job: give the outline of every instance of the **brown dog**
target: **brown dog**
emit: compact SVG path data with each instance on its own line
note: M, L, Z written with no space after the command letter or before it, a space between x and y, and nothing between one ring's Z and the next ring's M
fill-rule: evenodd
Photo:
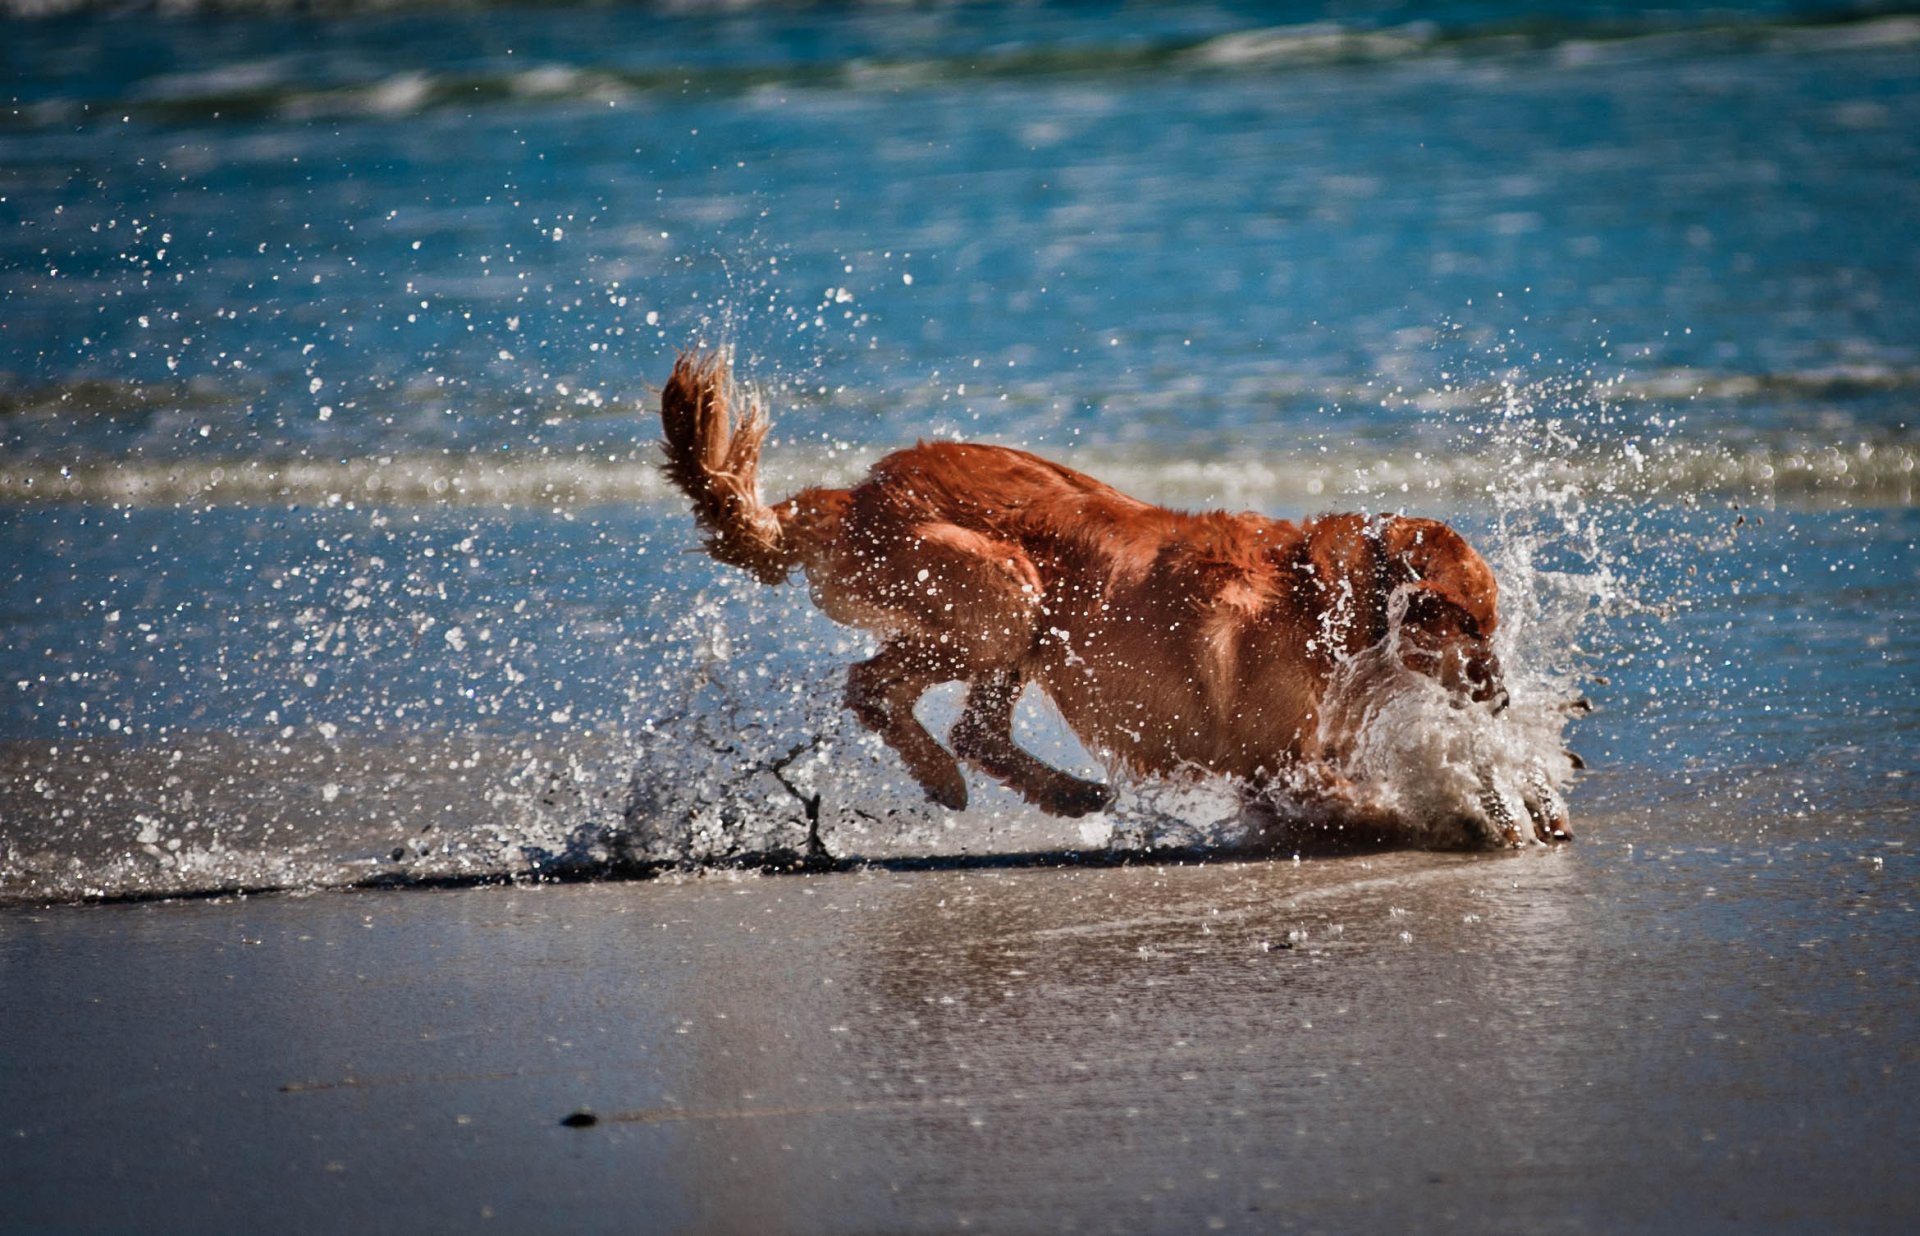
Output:
M1014 743L1011 714L1026 682L1038 682L1085 745L1138 772L1165 775L1191 768L1238 778L1254 791L1284 785L1292 803L1359 833L1391 834L1332 769L1344 726L1326 723L1337 673L1388 654L1466 701L1498 711L1507 697L1491 641L1497 623L1496 580L1487 564L1447 525L1427 519L1330 514L1294 524L1249 514L1185 514L1137 501L1085 475L1021 450L977 444L923 443L884 457L854 489L809 488L772 507L759 497L756 464L769 421L756 400L739 401L724 355L681 355L661 396L667 475L691 500L712 556L776 584L801 567L816 604L834 620L874 632L880 651L849 670L846 705L896 752L932 801L962 809L968 792L956 755L1051 814L1076 817L1108 806L1113 791L1046 765ZM915 719L914 704L930 686L957 679L969 687L948 751ZM1543 841L1567 836L1559 797L1538 777L1524 796L1533 834ZM1490 785L1483 800L1497 840L1520 842L1518 815Z

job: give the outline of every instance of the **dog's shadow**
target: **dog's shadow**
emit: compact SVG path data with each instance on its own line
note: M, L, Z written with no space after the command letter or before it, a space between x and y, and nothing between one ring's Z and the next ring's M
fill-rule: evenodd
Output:
M1058 869L1094 869L1344 858L1419 848L1404 840L1304 826L1280 836L1269 835L1254 841L1118 846L971 850L909 854L835 853L813 832L803 847L778 847L756 852L739 851L722 856L674 860L623 855L616 843L612 859L601 865L604 874L618 878L643 878L671 870L692 871L750 870L766 874L823 874L867 871L897 873L1024 871ZM585 867L569 864L551 872L549 878L586 875Z

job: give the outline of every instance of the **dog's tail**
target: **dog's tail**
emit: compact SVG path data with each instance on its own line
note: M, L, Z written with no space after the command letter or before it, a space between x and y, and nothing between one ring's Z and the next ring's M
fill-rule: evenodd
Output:
M707 534L707 552L718 561L746 569L765 583L782 583L800 558L779 512L763 503L758 486L759 452L771 423L757 397L741 391L732 380L727 352L681 353L660 398L667 477L692 500L696 520Z

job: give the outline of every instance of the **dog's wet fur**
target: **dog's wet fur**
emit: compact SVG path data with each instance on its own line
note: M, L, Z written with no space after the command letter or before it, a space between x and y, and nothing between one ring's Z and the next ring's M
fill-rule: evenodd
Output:
M1330 708L1329 692L1342 668L1383 658L1437 681L1463 706L1500 711L1508 697L1492 641L1498 622L1496 577L1456 531L1433 519L1332 513L1293 523L1246 513L1183 513L1133 499L1086 475L1017 448L965 443L921 443L882 458L852 489L808 488L773 506L761 501L756 468L769 422L759 401L733 385L726 353L681 354L661 395L666 474L690 499L712 556L775 585L800 569L819 608L835 620L874 633L879 652L849 669L846 706L897 753L931 801L958 810L969 800L962 762L1005 784L1046 813L1072 817L1102 810L1114 799L1110 787L1057 770L1021 748L1012 737L1013 707L1027 684L1037 682L1084 744L1122 768L1149 775L1216 774L1236 779L1277 834L1303 821L1392 838L1400 824L1336 771L1364 708ZM1569 837L1565 807L1542 775L1523 788L1524 821L1489 784L1482 802L1490 821L1476 833L1495 845ZM944 747L915 717L914 704L934 684L965 682L964 708Z

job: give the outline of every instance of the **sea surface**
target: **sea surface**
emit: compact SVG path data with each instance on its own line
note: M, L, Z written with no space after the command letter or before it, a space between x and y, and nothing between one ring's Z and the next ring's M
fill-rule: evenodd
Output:
M1502 574L1508 662L1544 745L1577 751L1586 769L1565 781L1581 848L1672 854L1708 892L1714 863L1782 858L1875 881L1912 966L1919 702L1920 10L1809 4L499 6L8 3L0 17L0 904L604 875L816 855L897 863L1232 853L1231 803L1206 787L1128 783L1108 817L1060 825L977 779L966 815L933 810L836 700L866 638L710 562L656 469L654 395L679 348L728 346L775 411L766 487L848 481L883 451L918 438L974 438L1041 450L1153 501L1294 516L1344 508L1440 515L1463 527ZM1033 697L1020 721L1035 748L1090 772L1099 765ZM1797 905L1809 924L1840 910L1811 892Z

